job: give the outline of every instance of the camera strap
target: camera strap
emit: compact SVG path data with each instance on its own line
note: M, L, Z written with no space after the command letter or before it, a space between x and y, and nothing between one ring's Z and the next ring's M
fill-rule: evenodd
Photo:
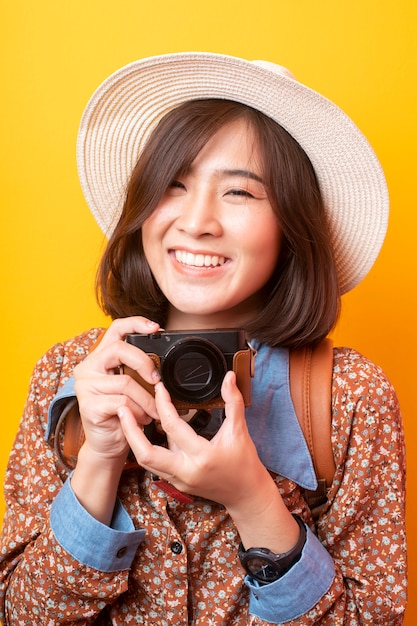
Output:
M155 474L152 478L154 483L163 491L169 496L180 502L184 504L188 504L194 502L194 498L192 495L182 492L177 489L170 483L161 479L157 476Z

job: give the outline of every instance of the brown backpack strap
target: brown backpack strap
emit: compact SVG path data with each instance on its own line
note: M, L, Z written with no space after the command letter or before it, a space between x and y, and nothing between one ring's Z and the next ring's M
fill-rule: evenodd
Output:
M64 408L60 416L55 429L54 448L57 455L62 464L69 470L75 469L77 461L78 453L85 439L84 432L79 411L77 398L70 399Z
M290 389L293 402L296 413L310 451L319 486L318 490L314 492L306 492L307 498L312 509L326 500L326 492L332 483L335 470L335 466L331 438L331 397L333 362L333 342L327 338L314 348L308 347L290 352Z
M65 405L59 418L55 428L54 447L56 454L63 465L69 470L73 470L76 464L79 450L84 442L85 437L80 416L77 398L73 396ZM103 329L98 335L94 345L93 349L97 348L107 329Z

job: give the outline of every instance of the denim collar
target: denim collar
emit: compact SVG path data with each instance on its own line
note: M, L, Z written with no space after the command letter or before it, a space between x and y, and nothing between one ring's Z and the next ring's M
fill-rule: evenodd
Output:
M317 489L317 481L310 453L301 428L299 424L291 398L289 380L289 350L278 347L272 348L264 344L260 344L255 341L250 343L256 351L255 362L255 372L252 384L252 405L246 409L246 418L249 432L256 446L260 458L265 467L275 473L292 480L304 488L312 490Z

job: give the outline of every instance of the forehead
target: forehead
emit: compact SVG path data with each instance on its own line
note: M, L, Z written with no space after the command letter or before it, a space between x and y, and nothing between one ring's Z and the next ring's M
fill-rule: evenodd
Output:
M263 156L255 127L244 118L238 118L221 126L210 135L186 168L188 172L194 170L203 165L230 175L244 175L248 172L253 172L248 176L260 181L260 170L262 170Z

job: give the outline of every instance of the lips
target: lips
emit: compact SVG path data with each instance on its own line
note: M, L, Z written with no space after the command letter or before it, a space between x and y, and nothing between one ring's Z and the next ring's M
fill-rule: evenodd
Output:
M225 262L225 257L216 255L200 254L195 254L187 251L179 250L175 250L175 257L178 262L184 265L192 267L215 267L223 265Z

